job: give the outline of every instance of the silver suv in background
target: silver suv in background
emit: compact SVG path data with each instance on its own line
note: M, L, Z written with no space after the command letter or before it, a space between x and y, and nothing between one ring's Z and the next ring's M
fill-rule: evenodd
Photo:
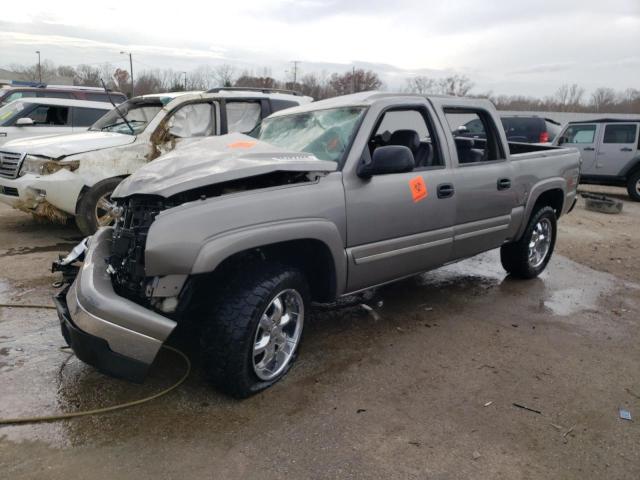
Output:
M596 120L569 122L557 139L555 144L580 149L582 160L580 183L595 184L626 187L630 198L636 201L640 201L640 142L639 137L640 119L635 120L606 118Z

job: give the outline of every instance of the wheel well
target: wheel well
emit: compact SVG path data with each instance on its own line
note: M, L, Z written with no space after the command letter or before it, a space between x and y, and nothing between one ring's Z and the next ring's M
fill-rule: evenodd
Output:
M129 175L118 175L106 178L99 181L90 186L84 185L81 190L76 201L75 213L78 214L78 208L82 199L86 193L88 191L92 188L102 183L103 182L108 181L114 179L118 179L121 181L125 179Z
M549 206L553 208L556 214L556 218L559 218L562 212L564 201L564 193L561 189L557 188L543 192L536 200L532 213L533 214L539 209L546 206Z
M313 301L324 302L332 301L336 294L336 274L333 256L328 246L321 241L313 239L301 239L262 246L237 253L226 259L217 267L213 274L219 278L225 278L227 274L236 271L248 262L274 261L300 269L308 281Z
M629 181L631 177L637 173L640 169L640 158L627 172L625 176L625 181Z

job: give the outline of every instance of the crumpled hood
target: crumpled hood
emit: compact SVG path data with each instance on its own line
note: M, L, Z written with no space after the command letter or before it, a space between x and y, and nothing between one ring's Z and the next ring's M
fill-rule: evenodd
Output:
M201 187L278 171L327 172L336 170L337 166L335 162L318 160L314 155L303 152L289 151L255 139L239 132L226 135L192 140L180 144L175 150L152 161L121 182L112 195L113 198L122 198L137 194L159 195L166 198L178 193Z
M81 153L126 145L135 141L135 136L111 132L87 131L79 133L56 135L51 135L40 137L20 139L13 140L6 143L2 146L2 150L7 150L55 159L61 159L67 156Z

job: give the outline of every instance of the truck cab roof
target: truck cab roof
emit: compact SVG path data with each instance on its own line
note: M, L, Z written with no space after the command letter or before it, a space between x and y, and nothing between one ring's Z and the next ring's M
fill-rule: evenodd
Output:
M322 100L292 108L279 112L273 114L272 116L288 115L310 111L347 107L356 107L369 106L379 103L410 103L417 100L422 101L429 99L437 100L450 99L457 105L481 106L494 107L488 100L474 98L470 99L459 97L440 95L432 95L426 96L417 94L405 93L392 93L376 91L366 91Z

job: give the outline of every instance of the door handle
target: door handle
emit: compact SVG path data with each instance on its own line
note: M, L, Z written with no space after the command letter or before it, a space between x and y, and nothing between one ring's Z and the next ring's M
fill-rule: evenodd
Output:
M621 152L629 152L633 151L633 149L626 147L620 149Z
M442 199L443 198L449 198L453 196L455 191L454 188L453 184L449 183L444 183L446 184L442 184L438 185L437 190L437 197Z
M511 186L511 180L507 178L502 178L497 181L497 189L500 190L505 190L510 188Z
M595 148L591 147L586 147L582 150L587 151L595 151Z

